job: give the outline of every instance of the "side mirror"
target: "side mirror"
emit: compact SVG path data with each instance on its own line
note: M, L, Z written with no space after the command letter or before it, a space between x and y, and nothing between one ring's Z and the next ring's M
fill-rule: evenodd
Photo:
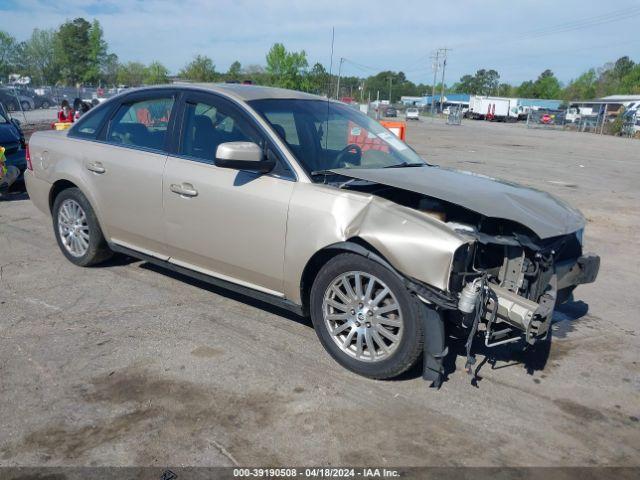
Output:
M275 161L265 158L262 149L256 144L252 142L227 142L219 145L216 152L215 165L219 167L240 170L244 170L257 171L261 173L267 173L275 167Z

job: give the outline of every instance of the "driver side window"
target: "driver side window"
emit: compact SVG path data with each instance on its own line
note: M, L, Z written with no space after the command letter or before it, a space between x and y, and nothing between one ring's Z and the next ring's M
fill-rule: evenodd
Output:
M180 154L213 164L218 146L223 143L240 141L251 142L262 144L260 136L244 118L230 109L218 106L213 103L199 102L186 102L183 124L183 134L180 149Z

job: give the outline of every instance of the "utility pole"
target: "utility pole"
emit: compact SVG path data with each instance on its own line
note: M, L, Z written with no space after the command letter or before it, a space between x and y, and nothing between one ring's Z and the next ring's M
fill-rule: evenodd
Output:
M445 71L447 59L447 52L451 50L452 49L445 48L440 49L443 53L443 58L444 56L443 62L442 71L441 88L440 105L440 109L441 113L443 109L443 102L445 90L444 83L445 75Z
M341 74L341 68L343 63L345 59L342 57L340 58L338 76L337 80L336 95L336 100L339 100L340 80Z
M392 78L393 77L389 76L389 100L390 106L392 103L391 99L392 85Z
M431 106L431 111L432 117L434 113L435 99L435 90L437 74L439 66L439 50L437 50L436 53L435 57L431 57L434 61L432 65L433 71L434 69L434 74L432 87Z

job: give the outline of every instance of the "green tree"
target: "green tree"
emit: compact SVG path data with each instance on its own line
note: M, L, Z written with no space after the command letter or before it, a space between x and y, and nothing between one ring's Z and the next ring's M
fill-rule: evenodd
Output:
M119 61L117 55L113 53L108 53L105 58L101 70L101 76L106 85L113 85L117 84L117 80L119 65Z
M308 67L308 62L306 56L306 52L303 50L299 52L290 52L285 49L284 45L280 43L275 43L266 56L266 71L271 75L271 83L275 86L293 89L302 89L303 85L303 79L306 74L306 70Z
M567 101L592 99L596 97L596 89L597 75L595 69L590 69L574 80L571 81L563 91L562 98Z
M500 75L495 69L479 69L474 76L468 74L461 77L459 82L455 85L454 90L457 93L464 93L484 95L491 95L496 94L499 86Z
M529 80L524 82L518 87L515 90L516 95L523 98L533 98L556 99L562 98L562 86L551 70L547 69L539 75L539 77L534 81Z
M362 98L368 98L370 93L372 99L376 99L379 93L380 99L390 99L392 103L397 102L401 96L410 96L423 95L426 91L431 92L431 87L425 88L422 86L419 87L407 79L404 72L384 71L365 79ZM440 85L436 89L440 94ZM388 97L391 92L391 98Z
M128 62L128 63L119 65L117 76L117 83L120 85L125 85L133 87L139 86L143 84L147 75L147 69L141 62Z
M515 92L515 89L510 84L506 83L502 83L497 87L496 94L497 96L510 97L514 96Z
M55 56L59 66L62 83L74 85L83 81L87 75L91 75L90 71L92 64L92 47L90 44L90 33L92 25L83 18L77 18L72 21L67 21L60 26L56 35L54 45Z
M234 61L230 66L226 75L226 79L230 81L238 81L240 80L241 72L241 65L239 61Z
M102 67L107 56L107 44L103 37L103 31L99 21L94 19L87 34L88 38L88 52L87 67L82 77L83 82L94 84L98 84L101 78Z
M320 63L315 63L311 70L308 74L308 91L318 94L327 94L329 86L329 75L324 66Z
M637 64L629 70L624 76L621 80L621 93L628 94L640 94L640 64Z
M556 99L561 98L562 88L560 83L551 70L547 69L540 75L534 84L534 98Z
M33 84L46 85L54 84L58 79L58 65L56 64L54 43L55 41L55 30L46 30L34 29L29 39L24 44L22 50L22 54L24 61L24 74L31 76Z
M191 62L187 64L179 74L180 77L188 80L202 82L214 82L217 78L217 74L215 70L215 66L212 59L206 56L197 55Z
M613 67L613 72L615 77L621 79L630 73L631 73L635 65L635 63L627 56L623 56L618 59L615 63Z
M144 79L144 83L148 85L165 84L169 82L169 72L167 68L158 61L153 61L146 69Z
M4 78L11 74L14 67L16 56L17 43L15 38L6 32L0 30L0 78Z

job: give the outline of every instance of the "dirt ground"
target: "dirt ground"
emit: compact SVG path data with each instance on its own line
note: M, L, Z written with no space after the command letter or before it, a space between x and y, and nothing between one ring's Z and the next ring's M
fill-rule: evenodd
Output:
M0 204L0 465L244 465L267 466L300 465L420 466L424 465L559 466L592 465L638 466L640 457L639 296L640 142L590 134L527 129L523 126L467 121L457 127L425 119L408 126L408 142L433 163L516 181L553 193L580 208L588 219L585 248L602 255L602 266L597 283L577 288L574 301L556 313L552 343L525 354L506 348L486 352L479 346L480 379L474 387L464 370L459 343L453 342L447 362L448 378L439 392L429 389L416 370L395 381L370 381L342 369L323 351L308 320L137 261L120 258L100 268L83 269L71 265L57 249L50 223L22 193Z

